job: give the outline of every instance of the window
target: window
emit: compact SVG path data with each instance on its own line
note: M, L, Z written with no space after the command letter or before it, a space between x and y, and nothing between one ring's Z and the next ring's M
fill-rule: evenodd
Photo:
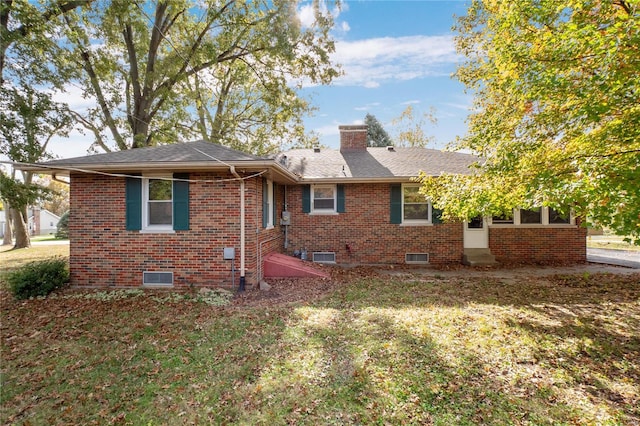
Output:
M331 185L326 186L320 185L314 185L312 188L312 211L317 212L335 212L335 201L336 195L335 186Z
M471 218L467 223L467 229L483 229L484 227L484 220L483 216L478 216Z
M514 225L518 226L523 225L540 225L544 226L553 225L570 225L574 223L570 214L566 214L549 207L537 207L539 208L527 209L515 209L512 216L492 216L492 225Z
M549 224L570 224L570 215L568 214L563 214L560 212L552 208L548 208L548 220Z
M172 180L170 176L162 178L158 176L126 178L125 196L126 204L126 229L150 232L165 232L175 230L189 230L189 174L174 174Z
M143 185L144 202L143 207L145 211L144 217L144 228L159 227L164 227L172 229L173 219L173 185L171 180L150 178L144 180Z
M275 199L275 191L276 185L272 180L263 179L263 213L262 222L263 228L272 228L275 223L276 212Z
M390 223L395 224L423 225L432 223L432 211L430 203L424 196L419 193L419 185L415 184L392 184L390 187ZM438 210L438 222L440 222L440 213Z
M410 264L428 264L429 262L429 254L427 253L406 253L405 256L405 263Z
M536 208L532 209L520 209L520 224L542 224L542 208Z
M430 221L429 212L429 202L423 195L419 193L419 186L415 185L403 185L403 201L402 206L403 210L402 219L402 223L414 223L418 222L422 223L426 223Z
M514 224L514 218L513 213L511 214L504 214L492 217L492 223L495 224Z
M345 203L345 194L344 185L340 184L335 185L327 184L322 184L318 185L306 185L302 186L302 212L307 213L325 214L342 213L346 212Z

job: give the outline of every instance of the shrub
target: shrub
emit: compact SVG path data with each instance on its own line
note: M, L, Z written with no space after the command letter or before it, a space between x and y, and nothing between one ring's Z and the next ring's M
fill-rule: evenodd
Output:
M12 293L17 299L26 299L39 296L45 296L49 294L53 291L66 285L69 281L69 273L66 260L60 257L56 257L45 260L28 263L20 268L9 273L7 277L7 282Z
M69 211L66 211L61 217L57 225L57 229L56 231L55 238L60 239L69 239Z

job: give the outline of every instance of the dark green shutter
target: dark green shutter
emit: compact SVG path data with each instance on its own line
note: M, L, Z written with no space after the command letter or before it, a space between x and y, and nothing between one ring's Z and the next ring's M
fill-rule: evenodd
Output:
M394 184L390 186L390 223L394 224L398 224L402 223L402 186L399 184Z
M345 208L345 200L344 189L344 185L338 183L337 188L337 212L339 213L343 213L346 211Z
M268 188L267 181L266 179L262 179L262 227L265 228L267 227L268 219Z
M302 190L302 207L303 213L309 213L311 210L311 192L310 185L303 185Z
M185 181L173 181L173 210L174 216L173 220L174 224L174 230L189 230L189 182ZM175 179L180 179L189 180L189 174L181 173L177 173L173 175Z
M126 187L125 191L126 203L126 230L140 230L142 226L142 181L138 178L126 178Z
M277 221L277 204L278 206L277 197L277 185L275 182L272 184L273 192L273 204L272 208L273 214L273 221L274 221L273 225L275 226Z
M434 208L432 208L432 223L434 224L438 224L443 223L442 218L442 210Z

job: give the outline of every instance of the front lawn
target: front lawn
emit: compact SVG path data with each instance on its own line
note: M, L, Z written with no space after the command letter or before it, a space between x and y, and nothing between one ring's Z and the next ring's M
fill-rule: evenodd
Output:
M56 256L69 257L69 244L56 244L54 245L34 245L29 248L13 250L11 245L0 246L0 275L8 271L16 268L33 261L37 261Z
M2 321L0 422L12 424L275 424L470 424L635 424L640 422L640 275L586 275L524 278L515 283L497 279L409 275L393 277L372 273L352 273L343 283L320 281L303 283L310 288L318 287L305 300L287 299L286 292L296 284L275 281L269 293L252 292L223 308L187 300L179 300L167 293L117 292L62 293L48 299L17 302L2 291Z

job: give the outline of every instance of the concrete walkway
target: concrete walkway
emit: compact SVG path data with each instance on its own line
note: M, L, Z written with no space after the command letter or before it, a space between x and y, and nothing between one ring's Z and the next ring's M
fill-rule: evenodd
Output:
M611 249L587 248L587 259L589 262L627 267L634 269L640 269L640 251L621 250Z

